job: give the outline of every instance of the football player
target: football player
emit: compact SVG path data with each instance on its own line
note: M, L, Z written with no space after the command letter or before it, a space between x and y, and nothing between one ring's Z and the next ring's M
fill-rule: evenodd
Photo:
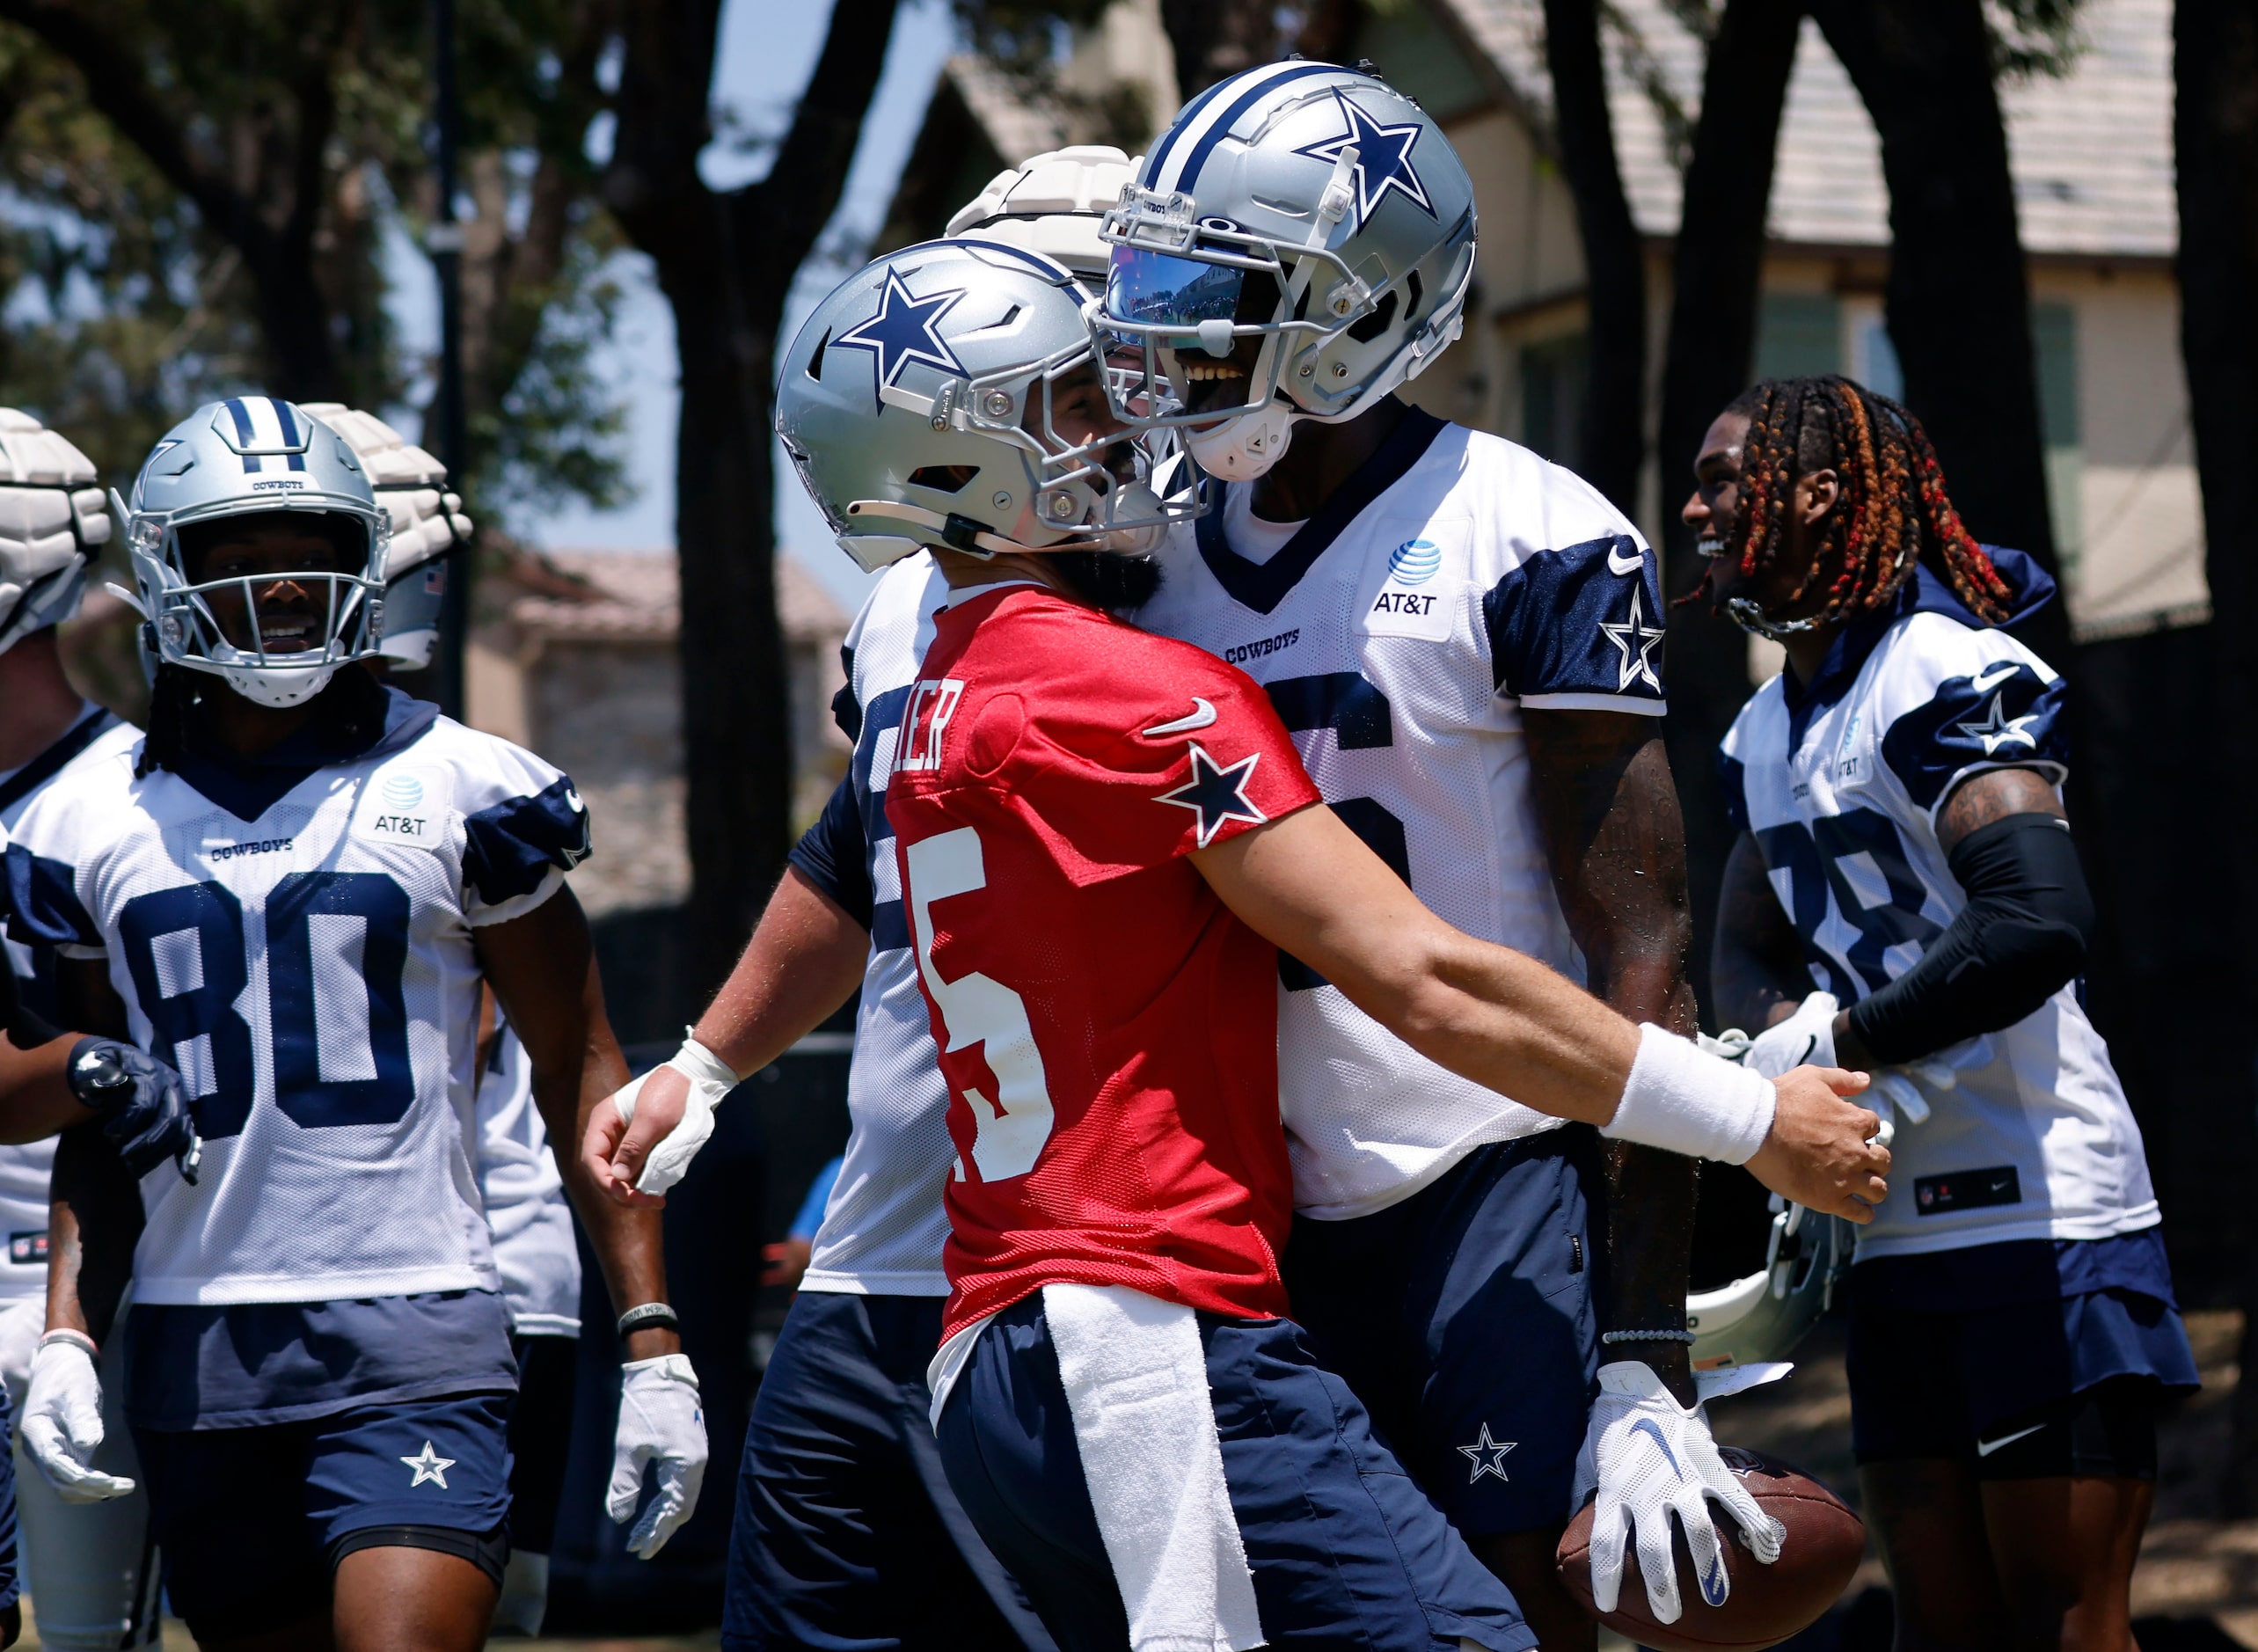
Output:
M1115 247L1100 329L1116 355L1122 414L1175 430L1202 471L1209 508L1168 537L1159 594L1135 618L1238 664L1263 686L1328 804L1429 910L1460 930L1544 961L1631 1019L1693 1032L1682 826L1662 737L1663 613L1655 557L1629 521L1585 482L1525 450L1412 409L1392 394L1457 338L1475 262L1472 183L1435 121L1372 74L1297 61L1246 71L1190 106L1159 140L1104 231ZM1777 1555L1775 1529L1719 1458L1689 1363L1685 1305L1693 1163L1623 1143L1602 1155L1591 1133L1453 1074L1387 1030L1308 961L1287 956L1280 967L1280 1099L1293 1157L1297 1217L1284 1268L1297 1317L1399 1451L1407 1470L1513 1591L1547 1648L1592 1647L1596 1626L1557 1577L1553 1551L1572 1509L1597 1488L1594 1595L1611 1611L1633 1532L1652 1610L1665 1623L1680 1615L1669 1517L1677 1515L1712 1604L1728 1591L1710 1498L1731 1512L1759 1561ZM1682 1478L1639 1431L1666 1440Z
M140 1178L83 1129L57 1148L47 1334L33 1363L24 1430L33 1458L56 1485L94 1497L131 1488L87 1459L103 1438L97 1360L129 1268L135 1288L123 1385L172 1602L203 1645L472 1648L484 1641L507 1551L507 1419L517 1375L471 1159L471 1094L482 979L527 1047L535 1099L553 1129L576 1140L580 1115L625 1076L593 969L585 920L563 877L588 852L587 818L569 780L535 757L381 686L361 662L376 652L389 520L349 442L287 401L246 396L201 407L154 449L121 511L156 672L149 734L128 750L74 767L18 820L8 851L11 932L57 947L64 1019L135 1040L182 1071L205 1150L199 1181L161 1168ZM695 1376L679 1352L654 1219L602 1199L583 1206L628 1349L610 1509L626 1518L653 1461L660 1487L629 1542L647 1557L691 1512L705 1451Z
M509 1326L519 1383L509 1421L510 1481L509 1553L495 1614L496 1626L537 1635L545 1612L550 1550L568 1448L575 1392L581 1268L564 1185L533 1093L528 1056L486 989L482 989L476 1103L478 1178ZM468 540L471 527L439 460L372 414L336 404L306 404L302 408L347 439L390 519L391 535L384 567L384 625L380 655L369 665L380 675L427 669L436 640L450 556Z
M16 410L0 410L0 843L40 794L78 765L117 757L138 740L138 730L81 697L63 673L56 627L77 611L95 549L109 540L112 528L91 461L65 438ZM0 1224L5 1224L6 1254L0 1261L0 1384L20 1415L33 1354L44 1328L48 1186L56 1131L84 1122L95 1078L123 1080L113 1088L157 1085L185 1130L185 1104L171 1071L130 1047L58 1034L53 948L7 940L0 992L17 1000L4 1020L11 1041L26 1051L20 1069L41 1071L39 1103L19 1091L0 1104L0 1137L20 1144L0 1146ZM116 1648L150 1645L158 1634L157 1580L149 1542L147 1498L135 1494L98 1505L70 1505L37 1473L12 1475L23 1531L26 1582L38 1600L41 1641L60 1647ZM105 1473L130 1479L138 1473L120 1406L123 1392L112 1395L106 1420L112 1433L95 1459ZM113 1350L107 1364L113 1383L121 1371Z
M954 1155L945 1121L947 1100L902 917L892 830L884 813L900 719L947 590L930 556L921 552L886 566L845 638L846 683L833 708L854 749L848 773L803 839L737 968L676 1057L636 1086L652 1110L591 1159L591 1173L609 1178L616 1159L628 1179L655 1191L670 1184L705 1136L703 1124L669 1137L655 1159L645 1156L684 1100L706 1109L838 1008L859 985L861 994L847 1094L852 1132L795 1297L756 1400L739 1484L723 1637L734 1652L836 1642L940 1649L1019 1642L1042 1652L1051 1639L958 1505L932 1444L924 1367L940 1340L947 1224L940 1196ZM950 224L1057 259L1094 291L1107 264L1097 220L1133 174L1120 150L1085 146L1037 155L997 177Z
M1739 1160L1847 1211L1885 1161L1860 1136L1871 1116L1825 1087L1770 1096L1660 1028L1636 1029L1533 960L1472 941L1435 921L1317 799L1275 715L1246 677L1200 651L1138 632L1098 611L1150 589L1145 549L1170 515L1109 415L1069 271L1019 248L976 239L932 244L879 260L819 304L780 368L778 432L847 550L866 562L930 548L952 589L899 723L886 805L910 945L950 1093L946 1338L932 1370L936 1424L952 1487L1063 1646L1158 1644L1177 1635L1217 1644L1428 1646L1462 1636L1503 1649L1532 1644L1507 1594L1402 1477L1348 1393L1315 1365L1289 1320L1277 1271L1290 1188L1275 1101L1275 954L1246 916L1458 1069L1614 1129Z
M1741 834L1728 862L1714 974L1722 1014L1761 1030L1747 1060L1774 1073L1800 1060L1872 1068L1894 1128L1895 1188L1859 1234L1849 1283L1852 1432L1865 1500L1896 1590L1899 1646L2130 1648L2130 1578L2155 1488L2158 1406L2197 1381L2173 1290L2139 1132L2079 990L2095 917L2059 797L2068 752L2063 680L1999 626L2032 612L2055 588L2027 556L1978 545L1955 515L1929 441L1907 409L1843 377L1761 383L1734 403L1706 433L1684 519L1702 535L1711 598L1747 629L1783 645L1787 667L1752 697L1723 742L1726 792Z

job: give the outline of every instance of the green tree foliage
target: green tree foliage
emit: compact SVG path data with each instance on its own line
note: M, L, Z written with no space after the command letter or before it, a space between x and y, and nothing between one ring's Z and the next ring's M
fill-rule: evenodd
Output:
M0 0L0 394L66 428L113 475L128 471L156 435L199 398L249 387L382 409L415 404L429 392L429 364L406 355L391 318L387 249L423 238L435 204L428 168L430 40L420 0L223 0L192 9L144 0ZM466 385L471 423L464 490L488 516L552 505L567 495L614 504L628 492L618 450L624 411L593 371L619 297L611 262L617 234L595 201L588 134L607 102L598 69L615 11L611 0L464 0L459 8Z

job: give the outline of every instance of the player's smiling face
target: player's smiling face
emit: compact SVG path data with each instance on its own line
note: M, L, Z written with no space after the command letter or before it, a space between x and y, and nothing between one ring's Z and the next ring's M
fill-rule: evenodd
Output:
M1697 532L1699 553L1712 559L1722 556L1726 546L1738 539L1743 456L1750 421L1746 414L1729 412L1719 415L1706 432L1694 466L1697 486L1682 510L1682 519Z
M290 654L324 647L331 601L330 581L295 575L357 573L332 539L287 520L246 518L192 559L186 571L194 584L249 578L252 601L246 607L243 585L230 586L208 593L205 599L229 644L247 653L262 648L270 655Z
M1696 530L1699 552L1712 559L1711 591L1720 605L1735 597L1750 598L1772 619L1785 620L1823 610L1838 564L1811 574L1811 559L1824 551L1824 522L1836 502L1839 484L1834 470L1820 470L1797 477L1780 553L1751 573L1744 572L1737 552L1743 547L1743 456L1750 423L1748 414L1728 411L1712 422L1695 462L1696 488L1682 509L1682 520Z
M1114 415L1096 364L1086 361L1049 383L1048 415L1052 436L1071 447L1092 446L1099 450L1092 457L1118 482L1136 479L1135 458L1128 428ZM1044 397L1031 395L1022 427L1041 438Z

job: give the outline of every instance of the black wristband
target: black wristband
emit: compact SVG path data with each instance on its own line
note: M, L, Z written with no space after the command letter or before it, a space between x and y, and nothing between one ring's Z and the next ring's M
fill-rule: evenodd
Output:
M617 1334L624 1338L634 1331L651 1328L680 1329L680 1321L672 1307L664 1302L650 1302L630 1309L620 1316L617 1323Z

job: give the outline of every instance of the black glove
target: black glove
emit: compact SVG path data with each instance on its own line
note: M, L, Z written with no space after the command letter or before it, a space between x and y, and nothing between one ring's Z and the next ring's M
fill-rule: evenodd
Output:
M176 1161L185 1181L196 1182L201 1150L178 1072L130 1044L90 1035L74 1046L67 1068L69 1082L76 1098L99 1115L105 1135L118 1150L130 1173L137 1180L169 1158Z

